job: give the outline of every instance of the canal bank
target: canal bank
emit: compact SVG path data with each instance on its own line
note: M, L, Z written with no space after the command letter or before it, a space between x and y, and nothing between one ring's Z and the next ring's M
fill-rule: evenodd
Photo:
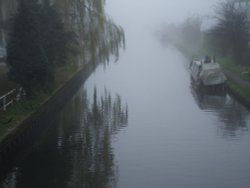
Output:
M36 110L35 110L21 121L17 123L10 129L3 134L0 138L0 164L13 157L21 150L23 144L31 137L36 135L32 135L34 129L42 129L43 127L44 120L53 119L53 115L56 111L60 110L71 97L79 88L82 84L90 75L95 69L94 64L87 64L81 69L77 71L71 76L62 85L55 89L51 96L47 97L42 103L40 107Z
M248 108L250 108L250 82L241 78L241 77L225 69L224 70L224 71L227 77L226 87L227 91L240 101L242 104Z
M250 82L249 78L244 78L243 74L248 69L244 70L244 69L235 65L234 65L232 69L232 65L228 64L223 58L220 58L217 62L221 65L222 69L226 76L227 77L227 81L225 83L225 87L228 93L230 93L234 97L243 105L249 109L250 107ZM186 57L191 60L194 57L202 57L202 54L208 54L205 49L201 49L196 55L191 49L188 49L182 46L179 46L175 44L172 45ZM248 70L246 74L249 74ZM234 70L234 68L236 69L238 70Z
M250 113L230 95L204 94L196 101L191 92L190 78L186 64L189 60L173 48L164 48L149 34L142 34L138 32L128 36L128 47L117 64L111 62L106 70L100 66L96 70L66 105L55 114L49 114L53 119L46 118L36 127L47 128L40 136L36 136L25 149L8 171L0 176L0 187L24 188L28 187L45 188L72 188L76 187L105 188L123 188L132 187L141 188L164 187L184 188L190 187L214 188L219 187L236 188L234 187L245 188L250 185L250 168L249 162L250 150L249 146L250 140L249 126L250 122ZM124 110L113 110L124 106L119 104L128 104L128 122L126 126L120 124ZM105 116L106 106L112 111L112 116ZM145 43L139 43L131 37L135 37ZM119 98L112 98L118 94Z

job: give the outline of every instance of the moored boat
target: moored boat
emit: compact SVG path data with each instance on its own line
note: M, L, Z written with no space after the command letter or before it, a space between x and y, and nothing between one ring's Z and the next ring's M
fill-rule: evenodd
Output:
M224 84L226 80L226 76L224 74L219 64L216 62L215 57L211 58L210 56L205 56L202 60L195 58L192 61L190 65L191 77L197 85L202 86L213 86L222 85Z

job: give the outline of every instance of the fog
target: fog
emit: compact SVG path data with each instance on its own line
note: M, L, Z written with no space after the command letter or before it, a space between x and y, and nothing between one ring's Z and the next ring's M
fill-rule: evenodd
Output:
M186 59L184 60L182 55L179 55L179 52L172 50L167 51L163 49L158 38L154 37L155 32L167 23L173 23L178 24L182 22L190 16L194 15L207 16L213 14L216 3L220 0L213 0L209 1L201 0L188 0L190 1L172 0L106 0L106 9L109 16L114 20L116 24L120 25L124 28L126 37L126 51L120 55L118 63L107 68L106 73L98 70L94 78L99 81L97 81L93 84L102 85L117 92L123 92L128 93L128 97L134 104L139 97L140 98L142 88L145 87L145 90L152 90L152 85L156 84L150 79L146 79L150 75L154 74L159 76L157 82L161 83L162 78L158 75L163 75L163 77L167 74L165 69L176 70L176 72L180 72L181 68L174 64L169 63L166 68L164 64L168 62L190 62ZM181 76L179 75L176 77L174 76L175 81L168 84L172 85L176 85ZM156 66L163 66L162 70L154 67ZM175 96L175 92L171 92L172 94L170 98ZM170 77L174 74L170 71ZM138 83L140 83L140 88L138 89ZM186 76L187 73L182 73ZM134 95L138 95L138 98Z
M107 11L117 23L121 25L127 30L153 28L158 26L164 23L179 23L183 21L188 17L195 15L200 16L207 21L207 17L213 15L216 4L221 0L212 0L208 1L204 0L169 0L107 0Z
M124 28L126 36L126 51L122 52L116 64L111 57L107 67L99 65L69 102L61 109L57 113L53 113L41 122L36 122L38 129L32 128L31 133L35 139L24 151L19 160L14 162L13 168L0 183L0 187L60 187L139 188L165 187L176 188L245 188L250 186L250 114L248 110L225 92L217 93L204 92L192 86L188 69L190 60L175 48L163 46L153 34L165 24L172 23L177 25L183 22L188 17L196 15L205 18L212 14L218 0L107 0L106 8L108 13L116 23ZM187 42L188 48L193 48L194 40ZM41 136L35 137L32 132L37 132Z
M174 48L162 46L153 33L166 23L179 24L189 17L195 15L199 15L203 18L212 14L218 0L206 1L196 0L182 1L178 0L172 1L168 0L107 0L107 11L117 24L121 25L125 31L127 47L125 52L121 54L118 64L111 63L105 71L100 66L88 80L84 86L89 93L96 87L98 91L105 88L112 94L117 93L128 107L128 126L116 135L112 145L118 172L118 182L117 187L121 188L134 187L138 188L165 187L173 187L178 188L189 187L198 188L224 187L231 188L238 187L242 188L249 184L249 155L249 134L244 131L239 134L234 131L246 127L246 123L239 123L240 125L234 128L228 123L223 124L221 120L229 122L243 122L248 118L247 113L241 105L236 109L229 105L237 102L228 96L209 96L202 97L198 91L192 91L189 72L187 68L190 60ZM228 134L230 131L239 135L247 135L241 137L229 136L232 140L224 140L224 133ZM241 114L233 119L230 113L234 109ZM221 104L216 107L213 102L214 97ZM240 142L234 143L234 139Z
M221 0L212 0L208 1L202 0L190 0L186 1L180 0L106 0L106 9L108 14L117 24L122 26L125 31L127 47L127 51L131 51L126 53L127 58L131 57L135 62L135 57L139 57L139 55L141 59L140 53L145 53L145 47L150 45L154 45L152 39L152 35L159 34L161 35L164 31L166 25L169 24L179 25L184 22L187 18L192 17L199 17L203 23L201 28L207 28L213 23L214 19L212 19L215 13L216 6ZM155 49L151 47L148 51L155 51ZM135 55L131 55L132 52Z

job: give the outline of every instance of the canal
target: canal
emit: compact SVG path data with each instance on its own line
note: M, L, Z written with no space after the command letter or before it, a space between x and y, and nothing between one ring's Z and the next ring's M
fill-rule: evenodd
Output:
M127 50L122 53L118 62L111 61L107 67L99 66L78 91L52 119L46 122L46 129L39 134L6 172L0 177L0 187L7 188L46 188L81 188L175 188L248 188L250 184L250 112L235 99L226 92L202 92L193 88L190 79L188 68L189 60L174 48L162 46L151 29L146 29L143 24L133 25L137 21L132 19L130 23L124 23L127 39ZM134 27L128 27L131 23Z

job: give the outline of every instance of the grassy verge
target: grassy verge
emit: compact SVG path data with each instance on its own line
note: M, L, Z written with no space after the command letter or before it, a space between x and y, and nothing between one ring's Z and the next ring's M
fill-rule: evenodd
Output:
M244 67L234 64L231 58L229 57L223 57L225 58L220 58L218 62L222 65L223 68L231 72L241 78L250 82L250 68L246 67Z
M231 80L233 79L228 79L227 82L228 87L233 91L240 95L242 97L246 99L250 100L250 88L248 88L239 84L238 82Z
M2 112L1 116L0 117L0 138L4 136L14 129L18 125L25 119L30 115L33 113L45 102L49 95L44 93L37 93L33 96L35 97L31 100L28 100L22 101L13 105L8 108L7 112Z
M0 141L10 132L14 129L22 122L28 117L37 111L41 106L43 104L48 100L49 100L51 96L63 86L65 82L67 82L79 69L77 65L73 64L68 64L67 66L61 67L56 71L55 78L55 89L50 93L39 92L35 92L33 98L30 100L24 100L11 106L9 106L6 112L0 112Z
M228 75L227 85L230 90L234 93L247 100L250 100L250 89L246 84L242 84L242 81L239 81L242 80L243 80L250 83L250 67L246 67L240 66L235 64L230 56L225 56L227 57L222 57L218 59L218 63L222 66L224 70L233 74L235 78L236 77L240 79L238 81L233 79ZM211 54L211 50L205 48L204 46L194 52L190 47L190 49L185 46L179 45L175 45L177 49L183 53L186 56L191 59L191 58L196 56L199 57L203 54Z

